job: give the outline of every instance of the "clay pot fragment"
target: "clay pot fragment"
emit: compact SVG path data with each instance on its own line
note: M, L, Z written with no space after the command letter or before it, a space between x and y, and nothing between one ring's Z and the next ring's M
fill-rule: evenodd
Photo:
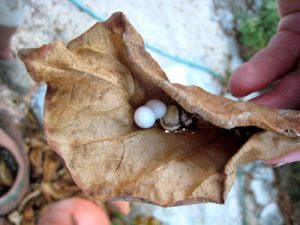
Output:
M33 79L38 82L45 81L48 85L45 103L44 127L49 143L56 152L61 155L78 186L96 200L120 199L127 200L136 200L166 206L206 202L223 203L233 183L237 167L241 164L256 160L263 160L276 158L300 148L300 113L296 111L272 109L249 102L236 102L210 94L198 87L191 87L170 83L160 67L145 49L142 38L122 13L115 13L105 22L96 24L86 32L66 45L61 42L57 42L34 49L22 49L19 53ZM133 115L136 108L146 103L150 99L159 99L168 104L177 104L196 119L196 125L184 132L167 132L157 124L151 129L140 129L134 124Z

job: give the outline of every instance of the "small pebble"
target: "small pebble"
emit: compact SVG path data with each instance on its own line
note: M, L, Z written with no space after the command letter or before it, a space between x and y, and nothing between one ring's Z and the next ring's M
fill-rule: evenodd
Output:
M146 104L149 108L151 108L155 115L156 119L160 119L161 118L166 114L167 108L165 104L165 103L160 100L156 99L151 99L153 100L149 100Z
M147 106L142 106L137 109L136 110L134 114L134 120L138 127L139 126L141 128L149 128L153 126L155 122L156 118L156 117L152 109Z

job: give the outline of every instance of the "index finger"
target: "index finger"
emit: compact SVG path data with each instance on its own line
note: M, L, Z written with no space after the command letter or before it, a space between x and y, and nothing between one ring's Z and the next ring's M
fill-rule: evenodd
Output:
M269 85L281 77L292 70L295 66L300 56L300 35L289 31L280 31L274 36L266 48L263 49L258 52L247 62L241 65L233 74L229 82L229 86L231 91L233 95L239 97L244 96L252 92L258 91L265 87ZM300 20L300 14L299 17Z
M288 14L293 14L291 13L299 12L300 10L300 2L295 0L278 0L278 11L280 16L284 16Z

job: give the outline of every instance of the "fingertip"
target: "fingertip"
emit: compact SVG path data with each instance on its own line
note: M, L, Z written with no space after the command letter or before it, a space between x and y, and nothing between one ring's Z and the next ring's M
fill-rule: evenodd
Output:
M229 81L229 88L233 96L238 97L242 97L247 95L251 93L252 92L257 90L258 82L256 79L256 69L252 64L248 62L243 64L237 68L235 72L233 73Z
M123 201L112 201L111 204L119 210L122 214L126 216L127 215L130 213L130 207L129 202Z
M294 162L300 161L300 150L296 150L282 157L270 160L264 160L263 162L268 165L277 167L280 166Z
M49 205L43 209L41 214L39 217L37 224L40 225L51 224L62 225L60 224L67 225L75 224L82 225L86 224L93 225L111 225L110 220L106 212L103 208L91 201L80 197L70 197L72 198L63 199Z

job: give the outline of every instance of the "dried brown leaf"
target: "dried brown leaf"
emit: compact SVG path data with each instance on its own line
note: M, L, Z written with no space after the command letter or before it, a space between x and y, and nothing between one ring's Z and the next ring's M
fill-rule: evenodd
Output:
M170 83L159 66L145 50L143 40L122 13L117 13L104 23L98 23L85 33L72 41L66 47L61 41L38 48L22 50L19 55L25 63L29 73L38 82L46 81L48 86L46 95L44 124L48 142L63 158L75 181L83 191L88 192L95 200L118 199L138 200L165 206L203 202L223 203L234 181L236 166L254 160L275 158L300 148L300 113L295 111L271 109L251 103L236 102L212 95L197 87L189 87ZM133 115L135 108L154 98L158 98L168 103L176 103L199 118L195 129L178 133L173 132L167 133L157 125L150 129L140 129L133 123Z
M22 225L34 225L31 221L33 220L34 216L34 212L32 208L33 207L26 207L28 208L24 209L23 216Z
M35 178L41 176L43 173L42 162L43 164L42 158L43 152L42 150L38 148L33 148L35 149L31 149L31 151L29 153L29 157L31 169L31 176Z
M51 152L46 152L45 156L46 158L44 162L43 163L43 181L47 183L47 182L51 182L57 180L59 174L58 173L59 168L62 164L60 159L61 159L58 155L46 154Z

